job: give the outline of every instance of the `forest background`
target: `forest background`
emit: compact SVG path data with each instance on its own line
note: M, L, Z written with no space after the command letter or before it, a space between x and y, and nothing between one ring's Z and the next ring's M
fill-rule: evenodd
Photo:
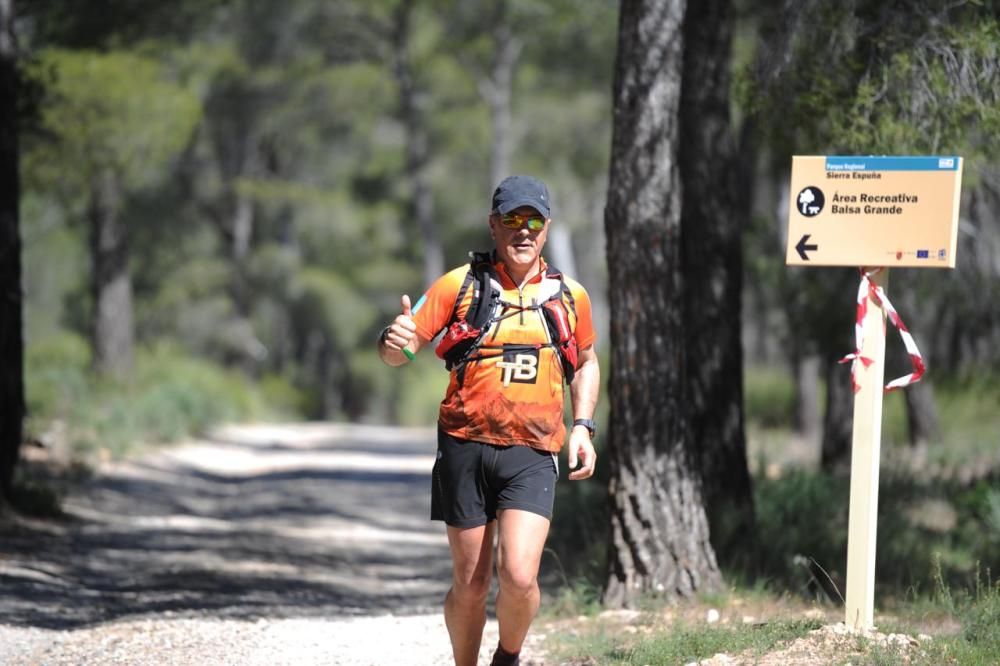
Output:
M401 372L388 371L373 351L378 330L398 312L400 293L419 295L432 279L489 244L485 217L492 188L507 173L531 173L548 182L554 203L547 258L584 284L593 297L603 361L610 359L610 313L605 218L612 144L612 93L619 20L617 3L599 0L533 2L184 0L175 3L20 1L12 25L19 76L20 220L27 436L81 455L123 455L139 442L169 442L226 420L321 419L431 425L448 376L429 352ZM856 269L794 269L783 266L791 154L955 154L965 156L957 267L954 271L894 269L889 292L931 368L923 383L887 397L883 446L892 461L880 507L890 517L880 534L881 579L896 594L928 586L936 566L952 582L967 584L981 567L1000 568L999 414L1000 394L1000 144L1000 90L996 3L746 2L724 5L725 53L703 60L732 72L720 94L734 137L738 180L700 183L744 216L732 231L742 359L727 381L739 386L760 549L751 569L794 586L801 582L797 554L819 560L835 579L843 574L851 406L849 368L836 362L852 349ZM554 549L579 554L566 574L597 585L607 561L606 471L594 485L560 489L562 503L582 508L555 526ZM712 537L723 563L745 572L745 555L719 532ZM907 372L902 346L890 335L890 376ZM686 286L691 299L714 285L696 282ZM597 420L609 421L607 399Z

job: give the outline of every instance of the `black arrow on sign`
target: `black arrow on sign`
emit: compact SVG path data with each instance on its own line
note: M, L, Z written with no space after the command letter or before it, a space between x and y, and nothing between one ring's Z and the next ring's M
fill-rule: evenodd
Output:
M803 236L795 247L802 260L808 261L809 257L806 255L806 251L813 251L818 250L818 245L814 244L806 244L810 237L810 233Z

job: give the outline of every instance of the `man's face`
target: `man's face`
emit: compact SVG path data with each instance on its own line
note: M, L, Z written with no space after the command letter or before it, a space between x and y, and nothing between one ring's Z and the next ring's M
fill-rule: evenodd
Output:
M489 219L491 234L495 242L498 254L503 261L512 267L531 268L540 255L547 237L547 233L550 222L546 220L543 228L536 231L531 230L524 219L531 218L538 218L545 219L543 215L530 206L522 206L507 214L516 216L521 223L518 229L510 228L503 223L499 214L492 214Z

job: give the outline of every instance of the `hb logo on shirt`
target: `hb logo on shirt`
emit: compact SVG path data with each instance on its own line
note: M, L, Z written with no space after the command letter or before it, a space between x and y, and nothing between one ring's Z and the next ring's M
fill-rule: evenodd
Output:
M527 350L529 351L504 352L502 361L497 362L497 367L501 369L501 379L503 386L508 387L512 382L534 384L537 380L539 357L539 350Z

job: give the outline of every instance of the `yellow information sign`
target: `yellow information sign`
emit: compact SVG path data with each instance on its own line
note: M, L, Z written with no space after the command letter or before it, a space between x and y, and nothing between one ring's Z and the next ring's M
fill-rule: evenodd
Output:
M954 268L958 221L962 158L955 156L794 156L791 177L786 265L817 265Z

